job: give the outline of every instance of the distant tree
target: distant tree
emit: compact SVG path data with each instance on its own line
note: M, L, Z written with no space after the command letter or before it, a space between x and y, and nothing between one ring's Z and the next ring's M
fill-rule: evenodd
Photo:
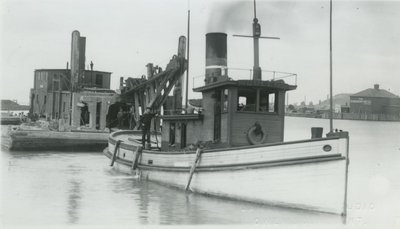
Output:
M291 104L288 106L288 110L291 111L295 110L295 109L294 105Z

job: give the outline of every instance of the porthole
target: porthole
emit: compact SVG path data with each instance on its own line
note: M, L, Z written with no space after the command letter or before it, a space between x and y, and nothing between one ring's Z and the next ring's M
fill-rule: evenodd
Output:
M324 144L323 149L325 152L330 152L332 149L331 145L325 145Z

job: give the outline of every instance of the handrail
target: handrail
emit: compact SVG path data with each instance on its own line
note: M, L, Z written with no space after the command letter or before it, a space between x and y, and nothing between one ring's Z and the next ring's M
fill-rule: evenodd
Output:
M270 80L272 81L284 79L288 79L288 81L293 81L289 83L297 86L297 74L295 73L286 72L282 71L266 70L262 70L263 73L262 80ZM253 69L239 68L235 68L231 67L233 68L226 68L227 72L227 76L229 80L252 80L253 74L252 75ZM205 74L201 74L203 75L198 75L193 77L193 88L200 87L205 85ZM244 72L248 72L248 74L244 74Z

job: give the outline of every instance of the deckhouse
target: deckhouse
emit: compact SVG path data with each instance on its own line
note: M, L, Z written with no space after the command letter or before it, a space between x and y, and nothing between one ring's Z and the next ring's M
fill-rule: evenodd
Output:
M161 150L178 150L192 145L196 148L198 144L206 145L210 148L215 148L277 142L283 142L284 136L285 92L296 88L296 86L287 84L283 79L272 79L268 80L258 79L236 80L228 74L227 59L227 51L226 33L207 33L206 38L206 73L203 86L192 89L202 94L202 106L199 112L193 113L166 115L162 116L163 121Z

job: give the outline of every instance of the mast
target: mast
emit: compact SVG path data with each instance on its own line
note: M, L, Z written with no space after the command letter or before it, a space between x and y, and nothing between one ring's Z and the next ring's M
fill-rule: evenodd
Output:
M262 74L261 69L259 65L259 38L261 34L261 27L256 16L256 1L254 0L254 10L253 29L253 39L254 57L253 76L253 80L258 79L256 80L261 80L262 78Z
M262 78L262 71L260 66L259 65L259 38L272 39L281 39L278 37L265 37L261 36L261 26L258 22L258 20L256 16L256 1L254 0L254 16L252 28L253 34L252 36L246 35L234 35L232 36L241 37L248 37L253 38L253 46L254 52L253 50L254 55L253 76L253 80L261 80Z
M332 72L332 0L330 0L330 38L329 36L330 40L330 131L332 134L333 130L333 96L332 98L333 91L332 86L333 82L332 77L333 79Z
M187 62L186 79L186 84L185 103L185 107L187 113L188 103L188 89L189 71L189 61L190 55L189 57L190 40L190 9L188 9L188 16L187 33Z

